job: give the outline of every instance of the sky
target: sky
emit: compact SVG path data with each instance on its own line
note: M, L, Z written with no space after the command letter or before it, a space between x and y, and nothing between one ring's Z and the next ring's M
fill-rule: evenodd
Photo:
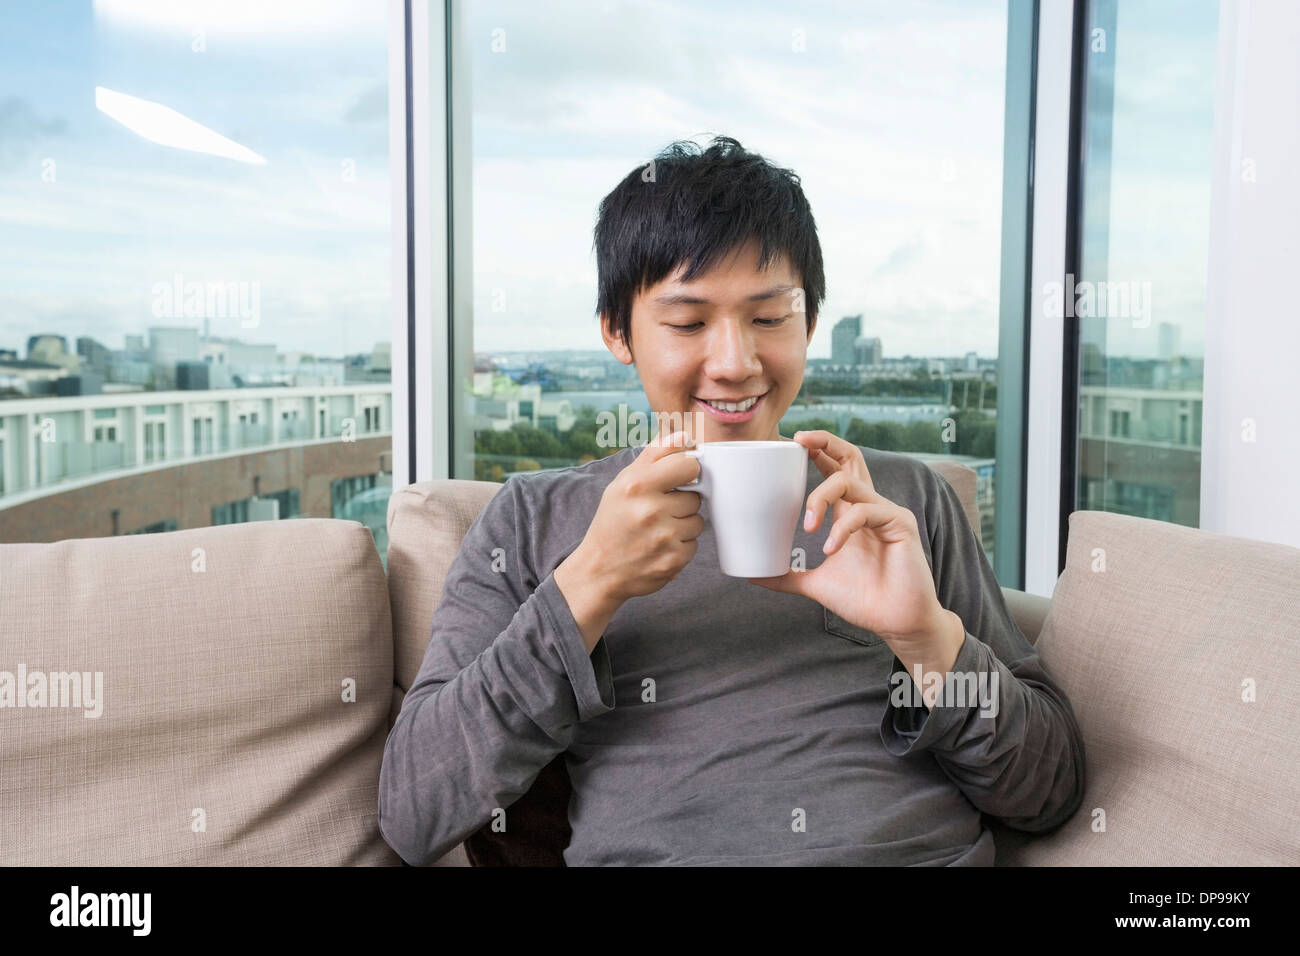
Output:
M997 353L1006 2L836 3L703 3L604 4L564 1L545 4L473 4L462 38L472 52L476 338L525 347L537 340L538 315L549 314L545 339L559 347L601 347L594 311L596 266L591 237L599 201L626 175L675 139L707 140L723 133L799 175L818 227L829 288L809 356L829 357L831 326L842 316L863 313L863 334L881 337L885 355ZM505 310L491 311L496 290L504 291Z
M387 110L387 36L383 4L229 0L213 3L57 3L5 3L0 9L0 346L24 350L29 333L64 333L73 349L76 335L90 335L111 348L122 348L124 334L143 334L150 324L188 324L153 315L153 286L180 274L187 281L260 283L260 320L257 329L244 329L239 315L211 318L211 332L330 355L370 350L375 340L389 340L390 245ZM261 154L268 163L258 166L151 143L94 108L96 85L163 104ZM47 160L54 160L54 182L42 179Z
M818 225L829 289L809 356L828 357L832 324L844 315L863 313L863 334L881 337L885 355L997 355L1007 0L927 0L867 3L479 1L457 16L471 103L471 205L476 349L602 348L594 312L596 277L592 232L600 198L672 140L728 135L799 175ZM212 333L329 355L365 350L390 336L391 237L387 117L387 4L381 1L61 1L0 5L0 346L22 350L33 331L92 336L114 349L152 324L187 324L153 316L153 285L175 279L260 283L260 324L250 331L234 315L211 319ZM1155 322L1204 313L1194 274L1207 227L1214 18L1211 2L1170 17L1171 0L1124 0L1118 32L1111 268L1157 281ZM96 85L163 104L266 157L263 166L151 144L94 108Z
M1188 0L1177 7L1177 16L1171 16L1171 0L1119 0L1113 39L1114 73L1109 194L1103 218L1108 218L1105 277L1111 281L1151 282L1151 321L1144 329L1130 320L1104 322L1104 347L1107 353L1154 357L1161 322L1177 325L1181 353L1203 358L1213 159L1214 84L1219 12L1215 0ZM1089 263L1085 249L1085 276L1101 277L1098 265ZM1094 338L1102 320L1084 322L1085 334ZM1103 214L1087 201L1083 217Z

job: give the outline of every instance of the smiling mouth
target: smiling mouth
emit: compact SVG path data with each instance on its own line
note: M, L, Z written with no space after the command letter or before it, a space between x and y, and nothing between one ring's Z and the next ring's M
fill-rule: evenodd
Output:
M729 413L739 413L751 410L767 392L739 401L718 401L710 400L697 396L692 396L697 400L719 411Z

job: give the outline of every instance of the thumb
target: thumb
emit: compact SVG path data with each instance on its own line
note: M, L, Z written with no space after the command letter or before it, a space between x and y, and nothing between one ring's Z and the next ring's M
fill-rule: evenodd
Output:
M694 441L693 436L686 430L679 430L669 433L659 432L649 444L657 447L674 446L680 444L694 445Z
M686 431L678 431L666 435L661 433L645 445L638 456L638 462L645 464L650 464L666 457L671 454L678 453L684 448L694 447L694 440Z

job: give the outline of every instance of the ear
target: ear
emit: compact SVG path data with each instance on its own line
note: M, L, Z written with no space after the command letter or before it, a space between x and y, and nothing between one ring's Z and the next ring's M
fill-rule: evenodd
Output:
M630 349L620 336L612 332L607 318L607 313L602 312L600 316L600 325L602 338L607 348L622 364L627 365L633 364L634 360Z

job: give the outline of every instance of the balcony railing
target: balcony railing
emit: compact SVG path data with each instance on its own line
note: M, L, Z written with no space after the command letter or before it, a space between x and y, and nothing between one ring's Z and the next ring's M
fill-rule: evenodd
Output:
M136 459L134 443L101 441L95 442L32 441L25 452L38 455L35 484L28 484L26 468L7 469L0 506L9 505L71 484L115 478L139 470L182 465L223 457L234 453L290 447L317 441L323 443L340 441L346 416L333 416L327 423L329 435L315 439L310 421L281 421L277 436L273 436L270 423L242 423L199 430L197 437L192 423L183 432L170 427L161 448L157 442L143 445L140 459ZM363 431L364 419L359 419L354 439L391 437L391 431ZM19 466L27 464L23 458L19 458Z

